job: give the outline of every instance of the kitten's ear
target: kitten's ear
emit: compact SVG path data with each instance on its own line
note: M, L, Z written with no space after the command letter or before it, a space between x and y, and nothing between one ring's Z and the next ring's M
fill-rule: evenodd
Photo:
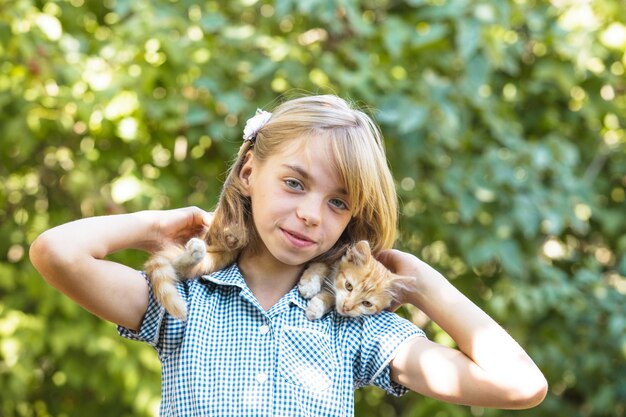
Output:
M371 250L368 241L364 240L358 242L347 250L346 259L350 262L358 266L365 264L367 260L371 255Z

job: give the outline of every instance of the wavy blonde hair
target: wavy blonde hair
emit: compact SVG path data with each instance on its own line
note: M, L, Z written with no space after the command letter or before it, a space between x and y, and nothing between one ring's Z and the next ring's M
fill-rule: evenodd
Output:
M241 249L249 244L254 249L260 242L253 225L250 200L245 196L239 175L248 152L253 152L254 158L262 164L268 157L277 152L292 141L321 136L330 140L336 168L351 201L352 218L336 244L325 254L315 260L332 262L342 255L348 245L360 240L368 240L374 253L391 248L395 240L397 221L397 198L392 176L387 163L382 136L378 128L368 115L361 111L353 108L344 100L334 95L319 95L296 98L286 101L275 108L268 123L259 130L254 141L245 141L229 171L216 208L214 220L208 235L214 242L208 242L233 250Z

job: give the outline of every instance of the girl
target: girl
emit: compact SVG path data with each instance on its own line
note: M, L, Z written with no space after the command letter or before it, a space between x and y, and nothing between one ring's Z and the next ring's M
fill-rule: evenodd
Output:
M250 120L245 130L245 141L225 183L219 205L228 207L233 222L242 221L251 235L235 264L213 274L179 284L178 290L188 306L188 321L172 319L155 301L149 282L140 272L105 259L109 253L133 247L153 252L166 242L183 242L207 229L212 215L197 208L155 211L83 219L51 229L36 239L30 250L31 261L47 281L91 312L118 325L121 336L150 343L160 355L163 376L161 416L253 415L258 416L348 416L353 414L353 388L373 384L397 396L409 389L427 396L461 404L503 408L527 408L541 403L547 391L545 378L530 358L500 326L452 286L441 274L414 256L392 249L396 227L396 196L378 128L365 114L349 107L345 101L333 96L313 96L286 101L271 114L263 113ZM350 241L369 239L374 252L391 271L415 278L399 301L413 304L429 316L455 340L459 351L428 341L420 329L391 312L353 319L331 313L311 322L304 315L306 304L295 287L305 264L314 259L334 259Z

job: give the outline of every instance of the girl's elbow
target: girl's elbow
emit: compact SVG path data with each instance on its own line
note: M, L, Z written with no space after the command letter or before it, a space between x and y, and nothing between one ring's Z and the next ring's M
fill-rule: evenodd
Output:
M62 268L63 264L71 261L64 259L64 254L62 250L62 246L51 237L49 233L44 232L35 239L30 246L29 251L29 259L35 268L48 283L53 284L54 278L58 275L54 272Z
M48 249L50 245L48 241L49 240L45 232L38 236L31 244L29 250L29 258L34 267L42 274L42 270L46 269L46 262L49 258L44 254L48 253Z
M524 382L514 389L514 392L511 396L511 408L518 409L525 409L535 407L542 403L546 396L548 391L548 384L544 376L541 374Z
M533 394L529 398L530 402L529 403L529 408L537 406L542 403L547 395L548 391L548 382L542 374L537 382Z

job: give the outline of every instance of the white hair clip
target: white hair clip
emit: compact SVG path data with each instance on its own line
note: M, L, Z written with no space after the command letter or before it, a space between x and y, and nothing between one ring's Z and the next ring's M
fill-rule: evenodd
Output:
M272 115L272 113L265 111L261 109L257 109L254 116L247 120L244 130L243 139L247 141L251 141L255 140L258 132L269 120Z

